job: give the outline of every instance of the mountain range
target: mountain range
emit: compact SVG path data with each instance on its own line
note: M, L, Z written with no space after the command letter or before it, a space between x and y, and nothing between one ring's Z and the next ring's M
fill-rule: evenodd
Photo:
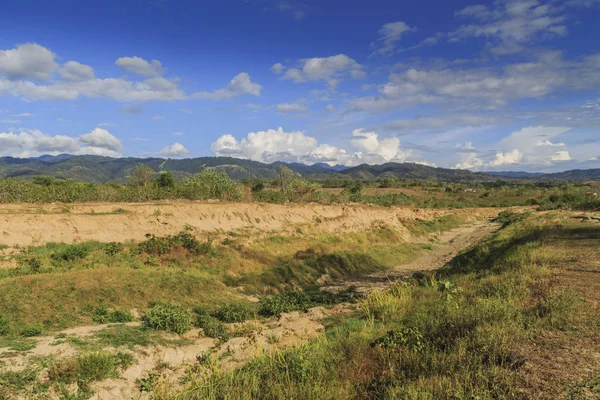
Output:
M579 181L600 180L600 169L574 170L557 173L501 172L475 172L463 170L439 168L410 163L389 163L378 165L364 164L350 168L339 165L333 166L322 163L312 165L277 162L268 164L250 160L227 157L205 157L186 159L136 158L127 157L118 158L90 155L76 156L65 154L55 156L47 155L29 158L0 157L0 178L29 178L33 176L46 175L58 178L100 183L110 181L125 182L139 164L145 165L157 172L170 171L178 178L189 176L208 167L225 172L234 180L240 180L246 178L277 178L280 165L285 165L299 175L316 179L324 179L328 178L374 180L387 178L406 179L423 179L449 182L466 181L488 181L512 179L559 180Z

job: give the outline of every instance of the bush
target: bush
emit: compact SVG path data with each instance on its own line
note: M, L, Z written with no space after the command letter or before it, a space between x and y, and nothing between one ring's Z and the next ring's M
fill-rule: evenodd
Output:
M208 241L204 243L199 242L191 233L185 231L177 234L163 237L157 237L152 234L147 234L146 237L147 238L146 242L140 243L139 248L142 252L153 255L165 255L178 248L187 250L189 252L195 255L208 254L214 254L215 250L212 246L212 242Z
M96 308L92 317L92 321L98 323L102 324L109 323L119 323L130 322L134 320L133 315L130 311L123 309L109 309L107 305L102 301Z
M52 254L51 258L57 260L65 261L69 262L84 258L90 253L91 247L89 243L82 243L80 244L64 245L60 247L56 252Z
M50 381L68 384L73 383L87 383L112 378L118 378L119 374L119 370L123 370L132 365L134 361L134 357L130 354L120 352L115 354L101 351L84 354L76 358L68 358L55 361L49 368L48 373Z
M229 335L227 330L223 323L211 315L208 309L204 307L195 307L194 309L195 317L194 326L203 329L204 334L208 337L215 338L225 341L229 339Z
M229 323L242 322L256 317L256 309L253 305L246 303L239 302L237 303L233 303L225 304L219 307L216 311L212 313L212 316L218 319L223 322Z
M163 330L173 332L178 334L182 334L192 328L190 312L178 306L171 304L157 303L150 306L150 308L142 318L143 326L157 330Z
M21 336L26 337L30 337L37 336L41 335L43 331L43 327L41 325L37 324L32 324L30 325L26 325L22 327L20 332Z
M6 316L0 315L0 336L8 335L10 332L10 322L8 318Z

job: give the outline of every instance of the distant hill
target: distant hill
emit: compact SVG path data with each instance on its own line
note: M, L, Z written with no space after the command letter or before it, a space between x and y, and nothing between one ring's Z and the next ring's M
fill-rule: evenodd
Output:
M378 165L363 164L352 168L337 165L333 167L323 163L311 165L277 162L269 164L249 160L226 157L204 157L178 160L155 158L117 158L89 155L77 156L62 154L57 156L47 155L31 158L0 157L0 178L28 178L38 175L48 175L64 179L72 178L79 181L98 182L106 182L110 181L125 182L133 173L138 164L146 165L157 172L170 171L178 178L189 176L208 167L225 172L233 179L238 180L246 178L277 178L279 171L279 166L283 164L300 175L318 179L336 178L372 180L388 178L405 179L420 179L450 182L464 181L469 182L509 179L560 180L582 181L591 180L600 181L600 169L574 170L550 174L519 172L501 172L485 173L463 170L439 168L411 163L389 163Z

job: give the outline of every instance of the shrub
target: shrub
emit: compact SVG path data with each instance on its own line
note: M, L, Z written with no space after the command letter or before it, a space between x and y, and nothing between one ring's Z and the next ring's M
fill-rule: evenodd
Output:
M50 381L69 384L70 383L86 383L111 378L117 378L119 375L119 370L123 370L133 364L134 358L131 354L118 352L116 354L100 351L85 354L77 357L58 360L51 364L48 371Z
M252 319L256 317L256 309L253 305L246 303L239 302L235 303L224 304L217 309L212 315L214 317L218 319L223 322L230 323L239 322L243 322L249 319Z
M190 312L178 306L171 304L157 303L150 306L150 308L142 318L143 326L157 330L163 330L173 332L178 334L182 334L192 328Z
M82 243L80 244L64 245L60 247L56 252L52 254L51 258L57 260L66 261L68 262L84 258L88 255L91 250L90 244L86 243Z
M43 327L41 325L37 324L33 324L29 325L26 325L22 327L20 332L21 336L26 337L40 336L43 331Z
M208 337L220 339L221 341L225 341L229 339L229 335L226 328L224 324L210 314L209 310L204 307L194 307L195 318L194 325L198 328L203 329L204 334Z
M6 335L10 333L10 322L8 318L6 316L0 315L0 336L2 336Z
M184 231L174 235L170 235L163 237L157 237L152 234L147 234L146 237L147 238L146 242L140 243L139 248L142 252L153 255L165 255L177 248L184 249L195 255L208 254L214 254L215 250L212 246L212 242L208 241L204 243L199 242L192 234L186 231Z
M123 309L109 309L107 305L103 302L101 302L96 308L92 317L92 321L98 323L102 324L109 323L119 323L130 322L134 320L133 315L130 311Z

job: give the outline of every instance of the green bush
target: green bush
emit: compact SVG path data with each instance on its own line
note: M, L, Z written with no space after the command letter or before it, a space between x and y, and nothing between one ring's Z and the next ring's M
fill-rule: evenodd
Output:
M230 323L239 322L243 322L247 320L252 319L256 317L256 308L252 305L248 303L236 302L238 303L234 303L224 304L214 311L211 315L216 318L223 322Z
M189 330L192 326L190 313L183 308L172 304L158 303L154 303L142 317L143 326L157 330L163 330L173 332L178 334L182 334Z
M92 317L92 321L98 323L102 324L111 323L119 323L130 322L134 320L133 315L130 311L123 309L111 309L102 301L96 308Z
M119 378L119 370L124 370L133 364L135 360L131 354L118 352L114 354L109 352L99 351L81 355L75 358L70 358L58 360L51 364L48 370L48 374L50 381L68 384L76 382L82 384L112 378Z
M10 332L10 322L8 318L6 316L0 315L0 336L8 335Z
M186 231L184 231L174 235L170 235L162 237L157 237L151 233L146 235L147 240L139 244L139 250L148 254L161 256L167 254L176 249L184 249L195 255L208 254L214 255L215 251L210 241L202 243L195 238L192 234Z
M38 324L32 324L30 325L26 325L21 328L20 332L21 336L26 337L30 337L42 335L43 329L42 325Z
M203 329L204 334L208 337L220 339L221 341L225 341L229 339L229 335L227 330L224 324L216 318L212 316L209 310L205 307L195 307L194 310L195 315L194 326Z
M51 258L57 260L65 261L69 262L85 258L89 254L92 249L90 243L82 243L80 244L64 245L60 246L56 252L52 254Z

